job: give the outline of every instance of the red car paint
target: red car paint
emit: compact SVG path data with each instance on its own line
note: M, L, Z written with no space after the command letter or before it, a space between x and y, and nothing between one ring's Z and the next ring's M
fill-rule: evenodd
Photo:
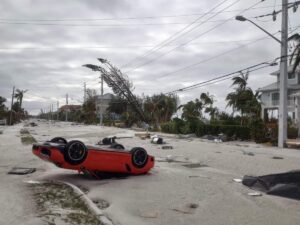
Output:
M41 143L34 144L32 148L33 154L46 161L53 163L58 167L68 169L80 171L103 172L121 173L138 175L136 174L143 174L147 173L150 169L154 167L154 157L150 155L147 156L146 162L144 166L140 168L134 165L133 160L132 152L127 150L111 149L107 147L86 146L87 150L87 155L83 162L76 165L72 165L71 163L67 162L64 153L65 149L65 145L61 144L46 142L41 144Z

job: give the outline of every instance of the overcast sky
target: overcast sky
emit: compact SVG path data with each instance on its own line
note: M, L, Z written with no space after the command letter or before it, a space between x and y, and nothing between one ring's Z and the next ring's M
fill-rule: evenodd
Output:
M83 99L83 83L87 81L87 87L100 90L98 74L81 66L87 63L97 64L97 57L105 58L124 72L128 71L127 75L133 82L136 94L150 95L156 93L167 92L203 81L278 57L280 53L280 45L248 22L240 22L231 18L241 13L280 38L281 13L274 23L271 17L253 18L257 16L270 13L281 8L279 0L251 0L247 1L237 0L137 0L45 0L41 1L29 0L0 0L0 25L1 29L0 42L0 96L4 96L10 104L12 88L29 89L24 98L24 106L30 113L37 114L41 108L48 109L51 104L65 104L65 94L69 94L69 104L79 104ZM198 98L201 92L208 92L216 97L216 106L225 109L225 95L232 90L230 79L222 82L206 86L187 92L179 93L181 103ZM275 81L275 77L268 74L273 71L278 70L278 66L255 71L250 74L249 83L254 90ZM290 31L299 32L296 28L300 25L299 9L295 14L290 10L289 22ZM163 42L166 44L150 54L149 51ZM174 35L186 27L180 37ZM163 41L173 36L173 41L168 43ZM104 92L111 92L106 86Z

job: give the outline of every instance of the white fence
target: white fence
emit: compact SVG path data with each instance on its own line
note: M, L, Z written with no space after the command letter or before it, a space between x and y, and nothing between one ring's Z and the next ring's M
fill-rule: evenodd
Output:
M0 120L0 125L2 125L6 126L7 124L7 123L6 119L2 119L4 120Z

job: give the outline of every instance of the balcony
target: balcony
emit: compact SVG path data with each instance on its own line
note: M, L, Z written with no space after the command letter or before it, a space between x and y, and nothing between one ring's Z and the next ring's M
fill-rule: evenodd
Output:
M287 105L290 106L295 106L295 102L294 99L288 99ZM279 99L277 100L271 100L271 106L279 106Z

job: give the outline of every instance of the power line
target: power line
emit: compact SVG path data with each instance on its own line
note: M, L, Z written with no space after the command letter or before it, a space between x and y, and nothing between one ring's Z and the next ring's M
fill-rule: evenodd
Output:
M275 11L275 10L271 13L270 13L254 17L255 18L260 18L265 17L272 16L274 21L276 20L276 15L282 12L282 10ZM293 3L289 3L288 5L288 9L293 7L294 12L296 12L296 11L298 7L299 4L300 6L300 1L296 1Z
M259 66L264 65L263 69L264 67L265 69L265 64L269 64L270 67L270 61L273 62L276 60L280 59L282 57L278 57L273 60L265 61L239 70L219 76L216 77L208 80L207 81L199 82L195 84L183 88L177 89L173 91L165 93L166 94L170 94L178 92L180 92L196 88L200 87L202 85L210 83L214 81L222 79L239 73L245 71L249 70L254 69Z
M0 24L17 25L24 25L51 26L61 26L80 27L102 27L106 28L117 27L121 27L140 26L157 26L176 25L186 25L191 23L185 22L172 22L152 23L139 23L119 24L85 24L65 23L46 23L26 22L10 22L0 21ZM232 18L228 19L223 19L207 21L209 23L214 23L221 22L227 20L235 20ZM200 21L196 23L194 24L200 24L204 21Z
M271 37L266 36L255 40L251 42L235 48L231 49L227 51L225 51L219 54L206 59L200 61L195 63L181 68L171 72L165 74L161 76L160 77L160 78L169 76L169 75L177 73L194 67L205 62L210 61L219 57L235 51L239 49L243 48L247 46L255 43L262 40L270 38ZM298 29L300 28L300 26L297 26L292 30L289 32L292 33ZM275 35L280 32L278 31L279 32L275 32L271 35Z
M72 18L52 19L53 18L45 19L35 19L17 18L19 19L11 18L0 18L0 21L23 21L21 22L28 21L46 21L44 22L51 21L58 21L56 22L63 21L61 22L68 21L105 21L126 20L139 20L152 19L169 18L186 17L190 17L211 14L217 13L220 11L214 11L216 12L202 13L181 14L175 15L167 15L153 16L133 17L125 17L105 18ZM267 5L269 6L253 7L252 10L271 8L275 7L273 6L275 5ZM238 9L234 10L229 10L223 11L220 13L236 12L241 11ZM279 4L275 6L282 6L283 5Z
M125 64L126 65L121 66L121 68L132 64L132 63L149 55L163 47L167 44L173 41L179 37L201 25L195 26L193 29L193 25L199 21L201 19L207 15L208 14L203 14L203 15L199 17L188 25L176 32L166 39L142 55L137 57L136 57ZM212 12L214 10L229 0L225 0L219 3L207 12L208 13ZM201 23L201 24L202 25L204 22ZM215 15L217 15L216 13Z
M87 49L115 49L139 48L152 48L156 46L154 45L135 45L121 46L117 45L119 46L55 46L35 47L0 47L0 50L57 50L64 49L68 50ZM236 40L219 41L215 41L195 42L187 44L189 45L204 45L217 44L238 43L245 42L249 42L257 40L258 39L238 39ZM289 28L290 30L297 29L300 27L300 26L293 26L295 27L290 26ZM170 44L166 46L180 46L177 44ZM86 81L89 82L91 81Z
M219 57L223 56L240 49L252 44L253 44L259 41L270 38L268 36L266 37L260 38L253 41L249 43L231 49L223 52L219 54L208 58L195 63L189 65L171 72L165 74L161 76L160 77L160 78L169 76L169 75L173 74L189 69L206 62L210 61ZM280 32L275 32L277 33L273 33L273 35L274 35Z
M237 74L239 73L236 73L232 74L226 77L222 78L209 82L203 84L198 86L192 87L188 89L187 89L183 91L188 91L198 88L213 84L221 82L225 80L227 80L233 78ZM247 72L250 72L248 73L255 71L260 70L264 68L271 66L269 65L264 65L266 66L262 66L251 70L247 70Z
M189 25L183 28L183 29L172 35L168 38L159 44L154 48L150 50L144 54L135 58L124 66L129 65L136 60L142 59L156 52L164 47L169 43L175 40L184 35L185 35L198 28L202 25L209 21L211 19L218 15L220 13L215 13L215 14L199 24L193 27L194 24L199 20L205 16L206 15L199 17ZM227 1L223 1L207 12L210 12L214 10L216 8L220 6L226 2ZM241 0L237 0L225 8L222 9L223 11L229 8ZM127 72L130 72L134 70L139 67L141 66L137 65L132 69ZM141 65L143 66L145 63Z
M0 50L52 50L59 49L57 50L63 49L67 49L71 50L76 49L111 49L118 49L137 48L151 48L155 46L153 45L131 45L127 46L58 46L38 47L1 47ZM236 43L247 42L255 40L256 39L242 39L238 40L219 41L199 42L191 43L191 45L202 45L219 44ZM167 46L177 46L179 45L171 44Z
M151 60L147 61L144 63L139 65L128 71L126 71L127 73L135 70L136 69L149 64L166 55L181 47L182 47L188 44L194 40L199 38L199 37L203 36L208 33L222 25L229 21L229 19L225 21L224 22L219 24L204 32L188 41L162 54ZM241 11L240 13L242 13L248 10L258 4L262 2L260 1ZM231 17L234 18L235 16Z

